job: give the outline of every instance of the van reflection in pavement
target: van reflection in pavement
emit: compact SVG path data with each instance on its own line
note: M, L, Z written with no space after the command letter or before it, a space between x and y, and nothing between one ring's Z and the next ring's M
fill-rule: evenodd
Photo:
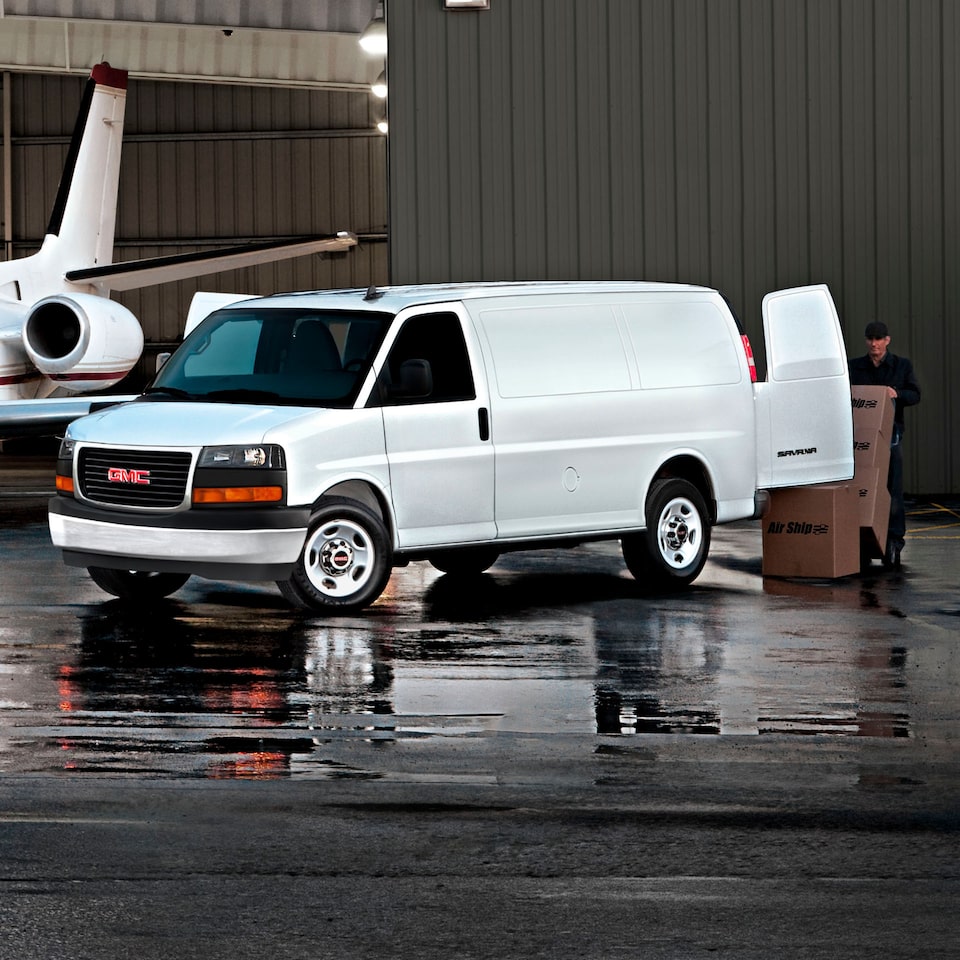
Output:
M116 600L92 608L80 618L81 636L76 663L60 665L57 675L58 708L66 727L78 731L59 738L63 761L71 767L139 771L153 768L214 778L267 778L289 776L292 758L315 752L314 728L331 726L321 717L348 714L391 714L392 667L374 651L369 632L348 638L294 617L258 616L242 625L196 614L196 609L170 600L152 607L149 614ZM197 732L184 737L185 728Z

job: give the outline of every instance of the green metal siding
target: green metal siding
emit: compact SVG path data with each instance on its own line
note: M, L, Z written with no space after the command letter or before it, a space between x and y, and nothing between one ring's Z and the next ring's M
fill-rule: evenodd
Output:
M758 347L761 342L759 308L763 293L786 286L827 281L840 308L850 353L862 353L864 324L877 317L891 326L893 351L911 355L925 391L921 406L907 413L906 486L913 494L960 493L960 444L953 439L960 420L960 360L956 319L960 310L957 169L960 37L960 5L951 0L491 0L489 11L446 12L438 0L388 0L390 44L390 271L393 282L548 278L681 280L717 286L732 299Z

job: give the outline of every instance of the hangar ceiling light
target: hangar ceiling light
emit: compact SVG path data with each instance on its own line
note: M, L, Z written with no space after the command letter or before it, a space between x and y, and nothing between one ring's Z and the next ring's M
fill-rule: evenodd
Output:
M366 27L360 36L359 43L362 49L369 54L374 55L385 56L387 52L387 33L382 3L378 3L375 16Z

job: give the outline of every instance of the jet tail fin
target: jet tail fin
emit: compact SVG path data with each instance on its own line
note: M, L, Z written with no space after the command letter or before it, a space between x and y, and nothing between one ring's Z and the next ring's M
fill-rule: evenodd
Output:
M94 66L87 82L47 231L47 238L55 237L60 259L66 269L112 263L123 127L128 73L104 62Z

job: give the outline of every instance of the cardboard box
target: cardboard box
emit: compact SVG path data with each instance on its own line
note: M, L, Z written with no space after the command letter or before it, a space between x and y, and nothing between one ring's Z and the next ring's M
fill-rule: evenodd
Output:
M886 386L851 386L851 392L854 433L867 438L879 433L889 441L892 437L895 409L894 401L888 398Z
M858 430L855 424L854 435L854 463L855 473L865 470L877 469L883 471L888 469L890 454L890 437L873 431Z
M764 576L834 578L858 573L860 569L860 520L858 492L850 482L786 488L771 491L769 507L762 520L762 572Z
M891 503L891 498L887 486L887 469L858 469L851 484L857 491L859 506L859 516L861 544L864 555L871 558L882 557L885 550Z
M855 471L862 468L886 470L889 462L889 447L893 432L895 408L894 402L887 396L887 388L882 386L851 386L851 393L854 431L854 453Z
M864 558L882 557L885 550L890 507L890 496L886 486L890 455L890 443L894 427L895 403L887 395L887 388L882 386L853 386L851 390L854 430L854 454L855 474L852 483L857 493L859 505L861 553Z

